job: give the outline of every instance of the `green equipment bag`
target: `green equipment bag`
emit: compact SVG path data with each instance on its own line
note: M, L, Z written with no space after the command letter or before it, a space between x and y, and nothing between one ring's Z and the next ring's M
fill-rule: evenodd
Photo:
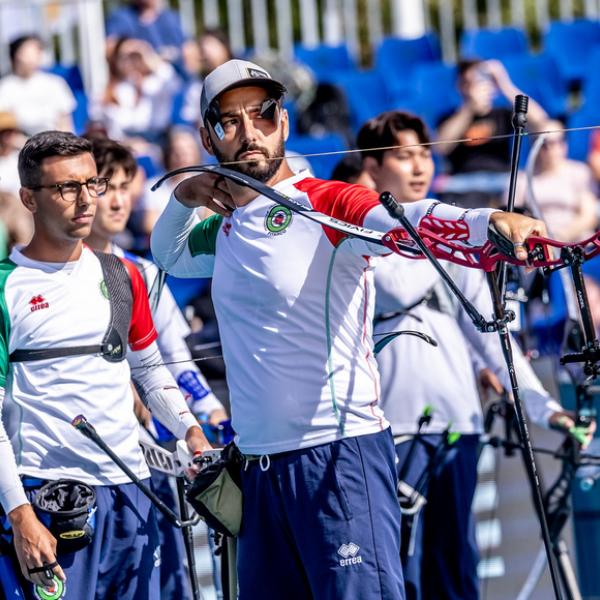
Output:
M197 513L206 521L207 525L216 531L230 537L237 537L241 526L242 509L241 472L244 458L236 445L232 442L223 449L220 459L201 470L192 483L187 493L187 499Z

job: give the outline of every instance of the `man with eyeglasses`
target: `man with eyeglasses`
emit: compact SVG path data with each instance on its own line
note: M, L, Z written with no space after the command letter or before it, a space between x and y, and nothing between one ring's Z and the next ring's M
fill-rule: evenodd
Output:
M71 426L71 421L82 413L107 443L140 478L150 477L138 444L138 431L129 379L133 378L144 402L177 437L185 439L192 454L211 448L166 367L154 367L161 361L142 277L130 261L92 251L81 242L90 234L98 197L107 191L108 178L98 176L90 142L68 133L52 131L36 134L26 143L19 156L20 198L33 215L35 232L28 246L14 249L9 258L0 263L0 430L0 501L4 514L0 529L4 539L1 580L6 597L17 597L16 586L21 585L25 598L68 598L90 600L97 598L158 599L160 554L155 516L150 502L109 458ZM79 537L79 530L57 534L59 519L40 522L41 513L32 507L43 485L65 479L75 481L78 489L94 490L95 502L82 529L91 538L86 546L73 552L67 541ZM6 536L11 534L14 547L14 573L9 582ZM57 503L78 499L56 497Z
M401 600L405 597L400 565L400 510L397 502L394 445L387 420L379 406L379 381L372 343L373 287L370 257L388 251L307 220L251 190L208 173L181 181L156 225L151 239L153 254L159 265L177 277L213 277L212 294L218 320L230 394L232 420L240 450L246 457L246 468L242 470L243 514L238 543L239 600L289 598ZM234 59L215 69L205 80L201 100L204 147L221 162L236 162L230 167L263 182L303 204L341 220L384 232L399 225L380 204L378 194L360 186L312 178L308 172L293 173L283 155L290 124L283 103L285 88L258 65ZM432 226L454 227L457 219L463 223L471 244L481 244L487 237L488 220L516 244L516 252L523 256L522 241L534 232L543 232L543 224L523 217L488 211L467 211L426 201L405 206L406 214L415 224L427 216ZM218 213L196 225L193 209L204 205Z
M99 173L110 180L106 192L97 203L95 216L90 235L85 243L95 250L130 259L141 274L147 288L159 296L150 301L158 336L157 343L164 361L180 388L187 396L191 411L202 421L216 427L228 418L223 406L212 391L197 364L193 362L185 339L191 332L167 285L160 290L155 290L158 270L152 262L124 251L114 239L124 231L131 212L133 196L132 183L138 167L135 158L129 149L114 140L101 138L92 140L92 150ZM185 572L183 540L181 533L159 512L157 516L162 550L161 579L161 600L186 600L189 596L189 580ZM152 477L153 490L170 506L175 507L176 503L169 479L166 475L153 470ZM156 420L145 423L146 412L142 409L137 416L149 429L158 428L155 434L168 443L170 436ZM212 576L216 586L220 584L218 577ZM213 559L213 568L219 565Z

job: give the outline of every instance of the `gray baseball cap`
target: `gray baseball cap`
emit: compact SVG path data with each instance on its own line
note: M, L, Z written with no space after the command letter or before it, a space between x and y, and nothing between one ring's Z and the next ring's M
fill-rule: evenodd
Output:
M202 120L206 123L206 115L214 100L225 91L238 87L247 86L255 86L264 87L272 91L279 97L286 92L285 86L272 78L268 72L257 64L247 61L236 59L232 59L212 71L204 80L201 96L200 104Z

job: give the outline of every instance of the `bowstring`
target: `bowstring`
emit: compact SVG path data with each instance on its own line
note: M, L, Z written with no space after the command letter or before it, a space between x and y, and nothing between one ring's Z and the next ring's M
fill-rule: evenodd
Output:
M307 158L352 154L357 153L395 150L419 147L431 147L449 144L488 142L493 140L512 139L515 133L511 133L488 136L460 138L452 140L436 140L414 144L379 146L361 149L356 148L350 149L303 154L299 153L290 156L262 157L267 161L273 161L282 159ZM549 129L532 132L523 132L521 137L536 137L554 133L564 133L584 131L600 130L600 125L595 125ZM177 361L158 363L146 366L153 367L190 362L199 362L212 359L220 359L222 355ZM251 159L244 160L221 162L220 166L240 165L255 162ZM198 165L199 167L212 166L212 162ZM160 271L152 285L153 289L160 274Z
M172 361L165 361L146 365L136 366L130 367L130 370L144 369L155 368L163 366L186 363L191 362L199 362L211 360L216 359L223 359L223 354L205 357L184 359L180 360Z
M291 156L285 156L263 157L263 160L270 161L277 161L283 159L310 158L351 154L357 153L380 152L392 150L422 147L432 147L446 145L454 145L468 143L482 143L495 140L512 139L515 134L512 133L487 136L461 138L450 140L435 140L413 144L379 146L361 149L356 148L332 151L328 151L302 154L298 153ZM535 131L536 132L523 132L522 137L534 137L555 133L565 133L583 131L600 130L600 124L594 125ZM220 162L220 166L228 166L245 164L254 162L256 161L252 159L234 161ZM211 166L215 163L205 163L197 166Z

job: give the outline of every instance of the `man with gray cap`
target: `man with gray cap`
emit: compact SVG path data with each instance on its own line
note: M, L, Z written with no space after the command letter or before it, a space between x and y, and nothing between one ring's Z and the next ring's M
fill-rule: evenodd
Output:
M158 265L173 275L183 277L213 277L212 293L221 335L237 443L247 462L242 474L243 514L238 544L239 599L321 598L404 599L404 592L399 555L400 512L397 500L393 442L388 423L379 407L379 380L372 344L373 288L370 258L385 250L309 221L249 189L205 173L180 182L152 234L152 250ZM201 133L206 150L232 167L325 214L382 232L398 225L379 203L378 194L360 186L314 179L306 171L294 175L283 156L289 118L282 106L284 87L258 65L234 59L217 68L206 78L200 106L204 123ZM544 233L543 224L525 217L487 210L466 211L427 200L405 206L406 214L415 225L427 217L429 227L443 228L460 219L471 244L478 245L487 239L488 221L516 244L517 253L523 255L522 241L530 235ZM217 213L196 225L194 210L202 205Z

